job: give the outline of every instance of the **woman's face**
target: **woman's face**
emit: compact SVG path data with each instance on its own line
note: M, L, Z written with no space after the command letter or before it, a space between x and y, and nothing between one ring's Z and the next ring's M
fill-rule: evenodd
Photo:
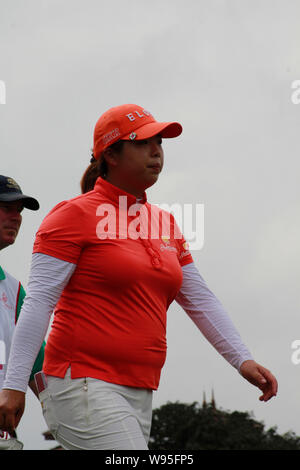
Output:
M110 169L107 180L128 192L137 196L141 195L145 190L156 182L163 167L164 159L164 155L162 147L162 138L158 135L148 139L132 141L124 141L121 152L115 155L114 164Z

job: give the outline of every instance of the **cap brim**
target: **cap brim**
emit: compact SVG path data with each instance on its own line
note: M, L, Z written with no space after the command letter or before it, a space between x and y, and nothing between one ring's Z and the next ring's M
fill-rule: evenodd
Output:
M22 200L24 207L29 209L32 210L38 210L40 206L39 207L39 203L35 198L27 196L23 194L11 193L6 193L4 194L0 194L0 201L6 202L10 202Z
M156 122L152 122L140 127L136 129L132 132L123 137L122 136L122 140L141 140L149 138L159 134L164 138L173 138L179 136L182 132L182 127L180 123L174 122L168 122L162 123ZM130 137L135 133L135 138Z

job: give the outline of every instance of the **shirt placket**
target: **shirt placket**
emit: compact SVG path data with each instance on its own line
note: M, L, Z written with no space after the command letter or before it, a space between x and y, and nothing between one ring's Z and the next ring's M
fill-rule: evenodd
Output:
M151 231L151 214L147 206L145 204L143 207L144 211L141 211L141 216L140 235L138 239L143 246L145 250L151 261L153 268L159 270L162 268L162 261L160 253L155 247L150 237ZM143 215L146 216L146 220L143 220ZM147 226L147 230L143 230L146 228Z

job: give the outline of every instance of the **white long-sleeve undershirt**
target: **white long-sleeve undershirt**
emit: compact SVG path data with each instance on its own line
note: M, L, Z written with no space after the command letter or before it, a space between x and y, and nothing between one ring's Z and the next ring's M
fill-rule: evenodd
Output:
M32 257L31 271L26 295L14 334L5 381L2 388L18 390L25 392L33 364L49 327L51 315L57 303L64 288L69 281L77 265L40 253L35 253ZM182 286L176 298L177 302L187 313L207 339L226 360L234 367L239 370L240 365L246 360L253 358L243 343L238 332L221 304L215 296L208 288L205 282L200 275L195 265L191 263L182 268L183 274Z
M232 321L221 303L209 288L197 269L194 262L182 267L183 275L183 281L179 292L175 300L189 316L206 338L219 353L234 367L239 371L241 365L244 361L253 359L251 354L243 342Z

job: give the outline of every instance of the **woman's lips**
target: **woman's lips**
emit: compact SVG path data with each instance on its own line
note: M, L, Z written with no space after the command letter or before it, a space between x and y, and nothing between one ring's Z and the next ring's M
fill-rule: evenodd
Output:
M152 164L154 165L150 165L147 167L158 173L161 171L161 165L159 164Z

